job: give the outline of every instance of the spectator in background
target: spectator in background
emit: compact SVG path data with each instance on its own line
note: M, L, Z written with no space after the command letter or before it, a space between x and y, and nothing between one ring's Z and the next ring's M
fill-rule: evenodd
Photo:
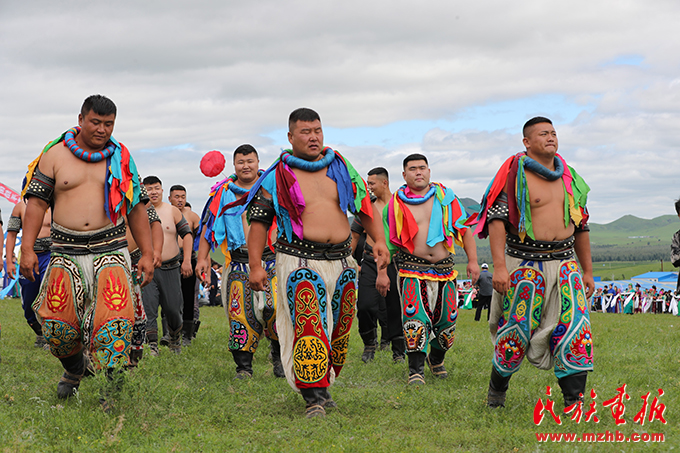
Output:
M492 284L493 274L488 271L488 264L484 262L481 266L481 272L477 284L479 287L479 294L475 317L475 321L480 321L481 313L483 309L487 309L487 322L489 319L489 310L492 294L493 296L493 282Z

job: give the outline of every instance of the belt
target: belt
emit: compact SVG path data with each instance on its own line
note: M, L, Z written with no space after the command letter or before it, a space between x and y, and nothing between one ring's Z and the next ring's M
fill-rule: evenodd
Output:
M454 259L452 254L445 258L434 263L422 258L400 250L393 258L393 260L398 269L404 269L415 270L423 272L424 271L433 270L441 274L445 274L451 272L454 266Z
M45 237L41 238L37 238L34 244L34 252L39 253L50 251L50 250L52 243L52 239L49 237Z
M542 261L570 259L574 257L574 244L575 240L573 235L566 239L559 241L539 241L526 237L523 243L517 235L508 234L506 240L506 245L505 250L506 254L515 258L526 260Z
M165 270L175 269L175 268L179 267L182 259L182 255L178 253L175 257L172 258L162 262L160 269Z
M82 255L104 253L118 250L127 246L126 233L126 226L123 221L120 225L116 226L92 233L83 232L79 234L74 234L57 227L53 227L51 231L52 246L51 250L65 254Z
M351 235L344 242L337 244L319 243L306 240L295 237L290 241L283 237L278 237L275 247L276 251L286 254L302 258L317 260L339 260L351 256Z

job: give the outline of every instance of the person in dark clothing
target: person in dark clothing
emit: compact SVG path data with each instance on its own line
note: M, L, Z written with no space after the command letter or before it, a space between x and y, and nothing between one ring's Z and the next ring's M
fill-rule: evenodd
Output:
M492 284L493 274L488 271L488 264L484 262L481 266L481 272L477 284L479 288L478 303L476 308L475 321L480 321L481 313L483 309L487 309L487 322L489 319L489 309L493 292L493 282Z

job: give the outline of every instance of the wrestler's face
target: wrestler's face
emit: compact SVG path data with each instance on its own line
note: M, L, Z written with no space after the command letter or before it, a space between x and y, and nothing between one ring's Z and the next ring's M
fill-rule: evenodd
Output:
M367 185L369 189L376 197L380 198L384 194L388 184L388 180L381 175L369 175L367 179Z
M408 162L402 174L407 185L411 190L416 192L425 190L425 189L429 188L430 182L430 170L428 164L423 160L413 160Z
M82 147L95 151L100 151L106 146L112 134L115 121L115 114L105 115L98 115L92 109L84 115L79 114L78 121L81 130L76 139L77 143Z
M146 184L145 187L147 191L150 200L152 204L157 205L162 199L162 195L163 191L161 183L155 183L153 184Z
M256 153L252 152L246 155L242 154L236 154L234 158L234 169L239 183L248 184L256 180L258 176L259 160Z
M536 160L543 159L553 159L558 149L558 141L556 132L552 124L548 123L538 123L529 128L527 136L523 138L523 142L526 148L528 156Z
M288 139L292 147L294 156L310 161L318 160L322 158L323 142L323 132L320 120L316 120L312 122L302 121L297 121L292 131L288 131Z
M175 190L170 192L168 199L171 205L176 207L181 210L185 207L186 201L186 192L179 190Z

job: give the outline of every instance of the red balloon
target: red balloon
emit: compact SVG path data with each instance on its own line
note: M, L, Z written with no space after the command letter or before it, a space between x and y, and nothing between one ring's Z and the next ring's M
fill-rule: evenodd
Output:
M200 165L201 172L208 177L213 177L218 175L224 170L225 166L225 158L223 154L219 151L214 150L206 153L201 160Z

